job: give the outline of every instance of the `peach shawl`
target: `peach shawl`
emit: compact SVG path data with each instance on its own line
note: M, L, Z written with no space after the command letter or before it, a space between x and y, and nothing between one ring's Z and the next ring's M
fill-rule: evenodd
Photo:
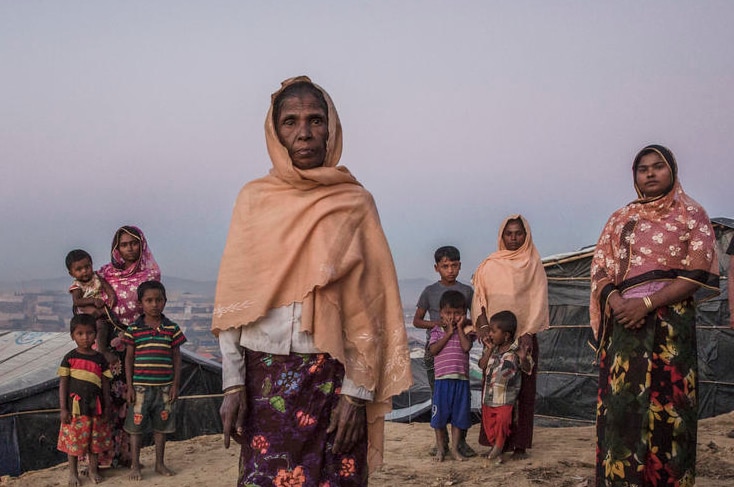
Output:
M486 308L488 320L494 313L505 310L513 311L518 320L517 337L542 331L549 327L549 313L546 274L539 254L533 242L529 225L525 218L520 215L511 215L505 219L499 229L497 251L489 255L479 266L473 275L474 295L472 306L472 320L480 315L482 306ZM516 251L506 250L502 235L509 220L521 218L527 235L524 244Z
M237 198L219 271L212 325L215 336L221 330L249 325L265 315L270 309L303 302L302 332L313 333L315 346L339 360L345 367L347 375L358 385L374 391L375 399L367 407L370 471L381 464L384 440L384 414L391 409L391 397L407 389L412 382L406 331L392 256L372 197L344 166L337 167L342 149L342 133L338 115L328 94L315 84L327 100L329 136L324 166L303 171L293 166L286 148L279 142L272 120L272 102L280 91L273 94L265 123L266 143L273 167L269 175L246 184ZM281 89L296 81L311 81L304 76L283 81Z

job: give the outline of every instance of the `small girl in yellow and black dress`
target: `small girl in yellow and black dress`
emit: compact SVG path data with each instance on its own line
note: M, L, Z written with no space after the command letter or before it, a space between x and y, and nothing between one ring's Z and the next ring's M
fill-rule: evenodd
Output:
M98 454L111 448L111 435L105 413L109 411L109 381L112 377L108 363L103 354L92 349L96 336L96 320L94 316L86 314L78 314L70 320L70 335L78 346L64 356L58 371L60 378L59 395L61 424L57 448L68 455L69 467L69 487L75 487L80 485L78 470L78 457L89 454L89 476L93 483L99 483L102 479L98 470Z

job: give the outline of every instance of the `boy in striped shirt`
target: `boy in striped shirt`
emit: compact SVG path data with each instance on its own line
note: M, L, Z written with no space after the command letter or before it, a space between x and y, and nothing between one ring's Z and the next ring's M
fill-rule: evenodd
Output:
M123 342L126 346L125 369L128 387L127 394L128 403L132 406L132 412L129 407L124 429L130 434L132 460L130 480L142 480L139 460L142 434L152 429L154 434L156 458L155 471L161 475L170 476L175 473L164 465L164 457L166 434L175 432L175 420L173 414L172 404L178 396L178 388L180 381L181 359L180 346L187 341L179 326L166 318L162 313L167 299L164 285L157 281L146 281L137 288L138 299L143 309L143 314L133 324L128 327L123 337Z
M467 459L458 449L462 430L468 430L471 425L471 402L469 380L469 352L472 346L473 335L465 330L470 327L466 315L468 306L465 296L460 291L450 290L443 293L440 299L440 310L441 324L432 328L429 344L430 353L434 356L435 382L432 408L431 427L435 429L437 450L435 461L442 462L446 454L446 424L451 423L451 442L448 453L457 461L462 461Z

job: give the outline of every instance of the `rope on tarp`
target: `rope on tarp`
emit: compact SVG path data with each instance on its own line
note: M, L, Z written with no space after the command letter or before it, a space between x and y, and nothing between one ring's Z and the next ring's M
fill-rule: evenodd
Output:
M593 374L573 372L553 371L537 371L538 374L553 375L569 375L574 376L585 377L598 378L598 374Z
M587 424L591 425L595 424L595 420L588 420L572 418L554 416L537 414L537 413L533 415L536 418L542 418L552 420L556 420L566 422L575 422Z
M42 414L59 413L61 409L57 408L52 409L30 410L8 413L4 414L0 414L0 419L11 417L28 415L35 414ZM223 397L222 392L217 394L192 395L182 396L179 397L175 400L186 400L199 399L218 398Z

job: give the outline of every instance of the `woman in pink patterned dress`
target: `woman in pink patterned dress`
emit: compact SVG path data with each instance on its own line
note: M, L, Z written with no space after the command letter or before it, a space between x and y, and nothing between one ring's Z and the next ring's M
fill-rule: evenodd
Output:
M114 449L99 456L100 466L128 465L130 461L130 453L128 437L123 428L126 412L126 391L125 374L123 369L125 348L120 341L119 335L141 314L142 310L137 299L137 288L143 282L150 280L160 280L161 276L160 269L149 249L145 236L139 228L132 226L122 226L115 232L111 249L111 262L101 267L98 273L114 288L118 300L113 310L119 321L119 326L111 327L99 331L97 339L98 349L104 353L108 360L114 376L111 382L111 407L115 414L112 423Z

